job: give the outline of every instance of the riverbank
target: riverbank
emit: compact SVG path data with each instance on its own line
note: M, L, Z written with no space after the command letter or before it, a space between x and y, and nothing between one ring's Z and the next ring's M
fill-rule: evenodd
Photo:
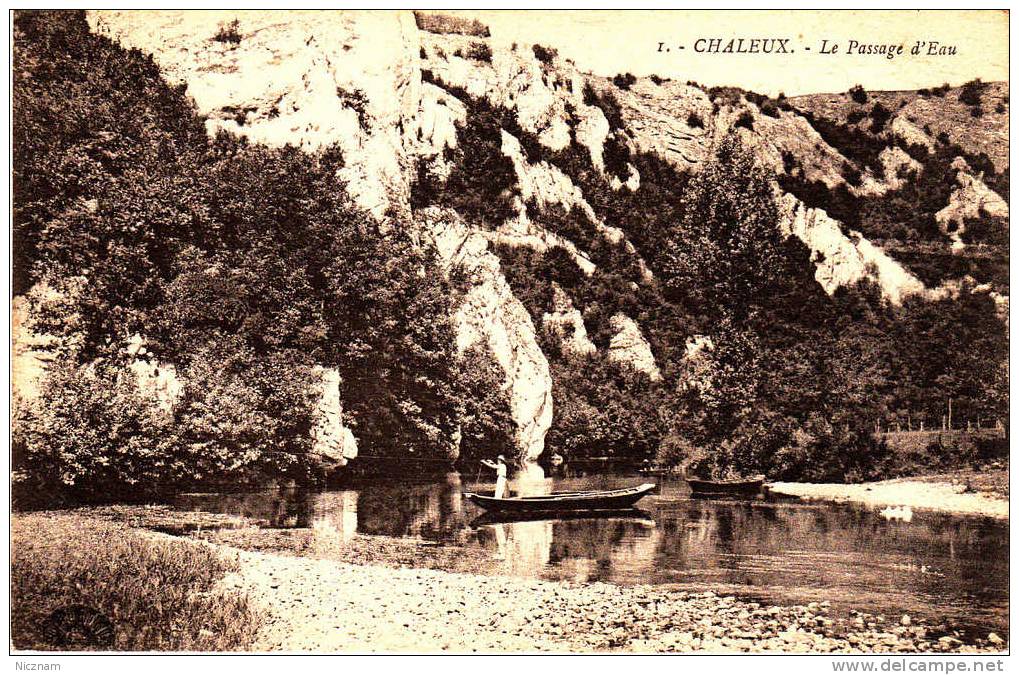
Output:
M962 515L983 516L1007 520L1009 516L1008 485L1008 470L998 469L984 472L960 471L923 477L914 477L859 484L825 484L776 482L769 484L770 492L777 496L797 497L801 499L860 503L874 508L897 507L933 510Z
M250 649L262 621L261 613L241 594L216 589L227 574L240 570L236 558L194 540L162 536L77 511L13 514L11 525L11 643L18 650L205 651L233 651Z
M84 601L116 619L114 649L190 649L307 652L728 652L888 653L937 652L978 653L1001 651L1007 647L996 634L969 640L949 627L925 624L924 617L834 613L826 601L799 605L769 605L708 592L692 593L661 586L547 581L470 573L474 559L458 546L434 546L408 539L355 535L338 548L332 534L311 529L277 530L251 527L241 519L180 512L158 507L111 507L68 512L13 515L16 566L12 571L15 643L18 648L53 649L48 643L27 641L51 610L79 600L65 589L85 588ZM112 556L123 540L139 554ZM164 636L183 630L188 634L172 643ZM135 610L126 614L118 603L126 603ZM169 535L167 531L189 532L189 537Z
M223 581L223 587L245 594L270 614L253 649L274 651L497 652L796 652L827 653L947 651L969 653L999 651L1005 646L997 638L968 645L953 636L937 636L934 630L908 617L883 618L867 615L839 618L829 615L827 603L784 607L768 606L710 593L688 593L650 586L627 587L601 583L575 584L415 569L343 564L335 561L255 553L235 549L240 570Z

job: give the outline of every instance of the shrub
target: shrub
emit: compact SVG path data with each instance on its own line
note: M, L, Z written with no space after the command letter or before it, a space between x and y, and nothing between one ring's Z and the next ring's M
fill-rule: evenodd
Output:
M668 81L668 78L663 78L655 74L648 76L655 85L661 86L664 82Z
M981 96L986 86L979 78L966 82L962 87L959 96L959 101L971 106L979 106L981 102Z
M750 130L754 130L754 119L752 114L748 111L743 111L738 117L733 127L742 127Z
M701 116L697 112L693 111L688 114L686 122L689 127L694 128L704 128L704 122Z
M868 98L867 92L861 85L857 84L850 88L848 92L853 101L861 105L867 102Z
M361 128L370 134L371 128L371 119L367 110L368 100L364 92L359 89L349 92L337 87L336 92L337 97L343 106L351 108L356 114Z
M774 118L779 118L780 116L778 109L775 103L770 100L766 100L760 107L762 114L767 115Z
M15 503L26 506L43 490L52 502L67 503L83 500L123 498L132 492L153 493L167 477L166 467L171 461L173 445L170 416L159 409L138 390L131 373L107 364L81 368L65 362L55 366L46 377L38 399L21 403L15 411L12 427L12 470L25 473L31 479L22 483L20 494L15 494Z
M534 44L532 47L533 55L541 62L551 66L558 54L557 50L538 44Z
M489 28L477 20L444 14L432 14L415 10L414 14L416 23L418 29L437 34L457 34L487 38L491 36Z
M842 174L846 182L850 185L856 187L860 186L862 179L862 174L858 168L849 163L844 163L842 169Z
M605 140L603 156L606 171L624 181L628 179L630 171L629 166L630 152L628 146L618 138L617 134L613 133Z
M970 113L972 117L977 118L984 116L984 110L980 105L976 105L971 108Z
M889 110L879 102L876 102L872 108L870 113L871 121L871 132L875 134L880 134L884 129L887 122L891 116L891 111Z
M478 61L491 63L492 59L492 51L488 44L480 42L473 42L468 47L466 54L466 58L472 59Z
M594 89L589 82L585 84L583 93L584 103L589 106L594 106L600 108L609 123L610 131L621 131L625 130L625 123L622 113L622 109L616 98L609 90L600 95Z
M239 21L236 19L227 23L220 24L217 32L212 39L218 42L225 43L240 44L242 37L239 28Z
M637 79L635 76L628 72L629 73L615 75L612 80L615 85L621 89L628 90L636 83Z
M847 116L847 124L856 124L863 119L867 117L866 111L857 109L849 112Z

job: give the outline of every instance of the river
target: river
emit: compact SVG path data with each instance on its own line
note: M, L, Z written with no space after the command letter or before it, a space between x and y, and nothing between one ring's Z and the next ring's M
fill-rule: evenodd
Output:
M399 482L374 480L326 491L281 490L247 493L191 494L177 496L174 507L246 516L269 528L314 528L332 533L338 546L356 534L414 538L444 546L472 548L482 562L479 572L581 582L642 583L734 594L780 605L828 600L836 611L857 610L894 617L906 614L982 636L991 631L1008 634L1008 521L920 511L908 521L884 519L874 508L789 501L724 501L693 499L682 479L659 479L661 491L639 502L640 512L627 517L559 519L494 524L477 521L484 512L461 496L463 492L493 490L493 486L452 473L435 479ZM634 475L611 474L545 481L545 490L603 489L636 485L644 480Z

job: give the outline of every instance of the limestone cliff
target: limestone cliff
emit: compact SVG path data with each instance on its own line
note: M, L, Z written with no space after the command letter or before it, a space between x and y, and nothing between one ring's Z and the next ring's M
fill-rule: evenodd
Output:
M460 349L485 341L503 369L522 459L537 458L552 420L552 380L530 316L512 292L491 249L493 243L567 251L585 274L594 275L598 268L581 244L546 229L527 210L561 208L582 213L605 239L635 252L623 231L603 223L590 205L606 195L587 194L552 162L523 151L521 129L550 153L580 146L596 171L605 172L608 139L633 151L654 152L682 169L696 172L724 135L735 128L765 164L782 174L792 156L802 177L833 189L845 185L846 157L826 142L805 116L783 108L765 110L746 95L720 95L696 84L640 77L627 88L582 72L551 49L499 43L481 36L418 30L411 12L101 11L88 13L92 29L152 55L170 81L185 83L212 134L222 129L268 145L294 144L312 150L335 145L344 155L341 176L356 203L386 223L411 223L417 237L433 242L446 268L460 267L470 281L455 315ZM435 208L412 210L410 192L420 162L441 179L450 173L449 150L458 146L458 129L468 118L468 99L482 100L512 114L515 129L501 129L499 151L513 163L516 216L489 230L448 210ZM791 195L779 195L785 228L813 251L816 279L828 293L866 278L874 279L891 302L932 291L897 261L857 233L848 233L821 209L809 208ZM661 374L639 324L622 313L611 317L613 337L606 355L658 379ZM581 316L587 309L560 289L555 311L544 316L544 325L563 331L564 346L577 353L594 352ZM974 216L973 212L1007 213L970 174L961 173L958 194L944 211L944 223ZM852 194L877 196L897 187L900 173L918 166L902 149L890 147L880 155L884 178L865 172ZM342 386L329 379L324 389L322 419L332 420L333 431L316 436L328 451L345 457L351 440L341 422ZM631 163L624 179L606 174L607 193L638 190L642 177ZM927 146L932 141L924 131L897 116L890 131ZM620 107L611 121L587 92L610 92ZM216 39L225 27L236 31L238 40ZM637 256L645 280L652 280L651 271Z
M506 374L512 416L517 424L517 443L524 461L535 461L544 449L544 440L552 420L551 378L548 363L537 342L534 326L525 308L513 294L500 270L498 258L488 251L489 242L484 236L466 225L456 213L436 208L429 208L418 213L422 233L433 242L447 268L458 267L462 275L471 279L471 285L465 294L455 317L458 333L458 347L462 352L477 342L485 342Z

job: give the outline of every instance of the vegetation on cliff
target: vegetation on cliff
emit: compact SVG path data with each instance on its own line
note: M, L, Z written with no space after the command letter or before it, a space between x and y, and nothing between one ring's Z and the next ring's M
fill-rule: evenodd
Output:
M15 22L14 139L16 156L14 217L16 292L41 284L50 291L33 308L33 330L62 338L63 348L38 401L22 402L14 416L14 469L36 488L52 488L76 498L278 475L308 478L317 465L311 456L315 374L319 367L336 368L343 381L344 414L364 453L456 457L456 431L464 424L473 438L491 436L501 401L483 409L492 385L484 376L486 354L457 355L451 321L455 290L438 269L433 252L410 238L408 227L383 227L353 206L335 175L344 158L330 148L312 156L292 147L271 150L222 134L210 140L181 88L168 87L152 60L91 33L78 13L19 13ZM125 346L131 335L143 336L149 357L161 367L172 366L185 385L181 396L168 410L139 394Z
M269 149L223 134L211 139L181 87L167 86L153 60L91 33L79 13L19 13L14 22L15 292L33 297L33 330L62 338L62 348L37 401L21 402L14 417L14 469L40 493L53 488L74 498L284 475L307 480L316 472L313 443L315 377L325 367L342 377L344 416L365 454L444 458L507 452L515 434L499 368L485 348L457 353L451 316L470 282L440 268L434 252L395 214L388 228L354 206L336 175L345 159L334 147L310 154L293 147ZM931 150L897 143L924 167L878 198L803 179L798 157L787 155L785 176L774 177L739 139L758 132L738 127L694 175L631 143L621 90L586 88L576 95L601 110L610 124L600 169L577 138L577 112L567 107L571 142L554 152L521 126L517 112L471 95L425 71L423 77L460 99L468 112L441 177L422 164L410 196L412 210L435 204L457 211L471 227L493 231L518 214L520 190L513 161L502 152L505 133L518 139L525 162L555 166L579 188L593 212L529 201L524 213L533 224L571 244L596 266L590 275L579 267L572 247L553 245L546 250L493 244L511 288L529 312L552 370L554 417L546 449L566 456L683 459L702 447L726 467L780 478L841 480L881 475L893 460L871 435L875 425L911 420L937 426L951 398L958 420L1007 416L1007 332L991 296L962 281L957 296L889 305L868 282L827 295L814 278L814 259L800 240L782 233L774 198L776 184L873 236L943 243L935 218L955 183L958 148L945 141ZM870 130L815 116L816 127L856 168L877 175L885 142ZM620 313L633 321L649 345L660 380L609 357ZM573 353L545 322L559 287L581 313L594 353ZM141 394L130 365L142 357L178 376L184 389L168 406ZM1001 223L986 218L967 226L967 242L1001 241ZM889 108L875 109L866 118L887 132ZM942 265L926 259L910 262L940 279ZM420 18L430 30L459 33L472 27L441 26ZM984 175L1000 189L1008 171ZM124 350L137 334L147 352ZM1001 264L987 272L1000 282Z

